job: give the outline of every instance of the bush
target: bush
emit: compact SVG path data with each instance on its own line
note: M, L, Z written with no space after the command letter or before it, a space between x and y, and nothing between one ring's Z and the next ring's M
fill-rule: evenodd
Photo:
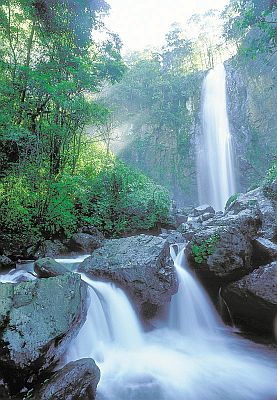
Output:
M202 243L198 244L192 243L192 251L194 259L195 262L199 264L207 260L208 257L213 254L215 249L216 245L220 239L220 238L219 234L215 233L209 238L203 241Z
M75 175L66 170L54 179L47 177L43 169L37 170L34 165L28 165L19 177L12 173L3 179L0 185L0 224L4 233L28 238L29 245L43 238L67 238L80 226L87 224L93 225L109 235L116 235L136 230L153 228L160 223L166 222L169 209L169 195L166 189L156 184L150 179L138 171L128 167L111 154L107 154L103 147L87 143L86 149L81 155Z

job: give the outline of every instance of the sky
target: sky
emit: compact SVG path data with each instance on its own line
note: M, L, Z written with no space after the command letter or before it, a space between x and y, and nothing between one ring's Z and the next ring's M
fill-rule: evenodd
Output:
M203 13L211 9L222 9L230 1L226 0L106 0L111 7L110 14L106 19L106 25L112 31L118 34L123 42L123 52L142 50L148 47L159 47L163 44L164 36L169 30L171 24L176 22L185 28L187 20L194 14L199 13Z

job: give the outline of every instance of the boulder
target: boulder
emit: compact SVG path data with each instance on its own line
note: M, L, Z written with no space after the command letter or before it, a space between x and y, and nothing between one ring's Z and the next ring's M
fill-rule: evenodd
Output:
M254 331L259 331L263 333L273 333L273 328L274 318L276 317L277 303L277 263L276 261L264 266L260 267L238 281L228 285L224 290L222 294L231 312L231 315L238 324Z
M87 309L87 287L81 280L80 275L68 273L68 274L50 278L26 282L18 284L6 283L0 284L0 368L11 389L16 390L28 380L28 383L43 371L52 368L60 357L65 351L72 338L76 336L85 320Z
M69 251L67 247L59 240L52 240L54 241L49 240L45 240L38 248L36 251L32 250L33 249L28 249L29 256L33 254L34 258L37 259L46 257L50 257L53 258L59 256L68 254Z
M263 188L260 187L254 190L250 191L245 194L241 194L227 209L227 212L233 212L236 214L240 213L243 210L255 209L259 210L261 217L261 224L259 232L259 235L267 239L274 241L277 237L277 203L273 197L269 198Z
M242 210L236 214L232 211L223 215L218 215L211 219L202 223L201 227L192 229L184 234L185 238L190 240L185 250L189 265L194 270L214 301L217 301L218 291L221 286L238 279L252 271L255 267L252 263L253 250L252 241L257 236L261 223L261 216L259 210L255 208Z
M214 215L215 213L215 211L212 206L205 204L203 205L201 205L193 209L191 216L196 217L202 216L203 214L210 213Z
M206 212L208 213L204 213L201 217L202 222L203 221L206 221L214 217L215 214L214 214L210 212Z
M9 400L11 399L9 390L6 383L5 382L1 376L0 377L0 400Z
M267 264L273 261L277 260L277 245L271 241L267 239L260 237L257 238L253 240L253 252L252 261L253 265L257 267L258 266Z
M97 385L100 379L100 371L93 359L85 358L70 363L58 371L36 392L32 398L35 400L59 400L63 399L70 400L91 400L95 399Z
M139 235L130 237L118 239L105 240L103 247L94 251L92 255L83 261L80 265L79 270L86 273L92 277L108 279L117 283L127 290L138 306L143 315L147 318L153 316L159 307L164 305L170 301L172 295L176 293L177 289L177 280L173 263L170 256L169 249L169 244L166 239L158 236Z
M0 255L0 270L5 269L11 269L15 267L16 265L17 264L8 257L4 255Z
M251 269L252 246L239 229L233 226L223 227L225 226L218 226L214 227L210 227L195 234L185 249L189 263L197 273L211 281L210 283L220 283L231 281L248 273Z
M101 247L104 237L96 228L92 227L85 227L79 232L74 234L71 238L68 243L68 248L72 251L86 254L91 253L98 248Z
M62 275L68 272L68 271L63 265L48 257L47 258L43 258L38 260L34 263L34 270L39 278L45 278L52 277L60 275Z

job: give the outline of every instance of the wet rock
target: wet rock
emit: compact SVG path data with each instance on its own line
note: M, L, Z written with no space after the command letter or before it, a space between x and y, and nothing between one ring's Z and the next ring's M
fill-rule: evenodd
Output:
M4 255L0 255L0 270L3 269L10 269L15 267L16 265L17 264L8 257Z
M260 237L257 238L253 240L253 252L252 261L254 266L257 266L264 265L277 260L277 245L271 241L267 239Z
M138 235L126 238L106 240L101 248L94 251L92 255L83 261L80 265L79 270L93 277L98 277L107 279L116 282L128 291L131 296L135 301L142 313L147 317L150 309L152 315L157 308L164 305L170 301L172 295L176 293L177 289L177 280L173 264L169 252L169 245L165 238L157 236Z
M45 278L52 277L60 275L62 275L68 272L68 271L63 265L48 257L47 258L43 258L36 261L34 265L34 270L39 278Z
M65 275L16 284L6 283L0 284L0 368L11 389L16 390L20 384L24 385L26 380L30 381L43 371L52 368L66 349L72 338L76 336L86 318L87 306L87 289L79 275L69 273Z
M184 243L184 238L182 234L179 231L175 230L170 230L166 232L168 233L164 233L160 235L159 236L167 240L165 241L170 245L178 243Z
M0 400L9 400L11 399L9 390L7 385L1 376L0 377Z
M220 215L202 223L201 227L190 232L190 238L186 232L184 236L190 240L185 251L190 267L194 270L214 301L217 301L218 291L221 286L240 278L252 271L256 267L252 264L253 248L252 241L257 236L261 223L261 216L259 210L255 209L246 209L237 213L231 212Z
M52 240L54 241L49 240L45 240L34 253L34 258L36 259L48 257L54 258L55 257L68 254L69 251L67 247L59 240ZM29 253L32 253L33 251L29 249Z
M277 261L257 269L238 281L227 286L223 292L223 296L231 312L232 316L239 325L255 331L260 331L263 333L273 333L273 325L277 307Z
M99 232L96 228L92 227L85 227L84 226L83 231L77 233L72 236L68 243L68 246L71 251L85 253L90 253L97 249L97 248L101 247L104 237L101 232Z
M189 243L186 249L186 255L191 266L201 275L209 280L214 280L214 282L227 282L247 274L251 269L252 244L245 237L239 229L233 226L216 226L210 227L195 234Z
M85 358L70 363L54 374L42 387L34 396L34 400L59 400L63 399L68 400L91 400L95 399L97 385L100 379L100 371L93 359Z
M215 214L214 213L206 212L208 213L204 213L201 217L202 222L203 221L206 221L214 217Z
M204 214L208 213L215 214L215 211L212 206L206 204L202 205L201 205L193 209L191 216L198 217Z
M255 209L259 211L261 216L261 224L259 232L259 236L261 236L267 239L274 241L277 237L277 202L272 198L267 197L265 192L264 192L263 188L258 188L251 191L240 195L237 200L232 203L227 209L227 213L233 212L237 214L244 210L251 210Z
M176 221L176 225L177 227L181 224L186 222L188 218L187 215L181 214L182 213L177 213L175 217Z

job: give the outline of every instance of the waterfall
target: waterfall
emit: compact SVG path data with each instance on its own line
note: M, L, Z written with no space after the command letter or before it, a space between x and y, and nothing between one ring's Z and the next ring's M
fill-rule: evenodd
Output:
M145 332L129 300L122 290L111 283L91 280L82 274L82 278L89 286L90 303L86 322L70 347L65 358L65 363L83 357L91 357L95 359L101 371L101 377L98 387L98 395L100 400L198 400L202 399L209 400L273 400L277 389L275 378L276 372L274 361L251 343L234 337L222 329L224 325L220 320L203 289L187 268L184 256L184 246L173 245L171 251L179 281L179 292L173 297L169 313L169 319L163 328L153 328L150 332Z
M226 91L226 75L224 65L222 64L209 71L203 82L202 95L202 129L197 141L197 165L199 202L202 204L206 203L212 205L217 210L223 210L227 199L236 192L231 138L230 134L227 110Z
M173 245L170 249L171 256L174 262L175 267L179 283L178 293L173 296L170 306L169 315L169 327L178 330L182 335L189 336L193 336L195 339L199 337L215 334L222 326L214 308L209 298L198 282L191 274L188 268L184 252L184 245Z
M68 356L71 360L86 357L89 355L97 361L103 360L103 352L106 347L116 344L117 347L129 349L140 347L143 343L142 330L134 311L127 297L121 289L116 287L111 283L98 281L94 281L82 274L82 278L89 286L89 302L90 302L87 319L74 345L70 349Z

